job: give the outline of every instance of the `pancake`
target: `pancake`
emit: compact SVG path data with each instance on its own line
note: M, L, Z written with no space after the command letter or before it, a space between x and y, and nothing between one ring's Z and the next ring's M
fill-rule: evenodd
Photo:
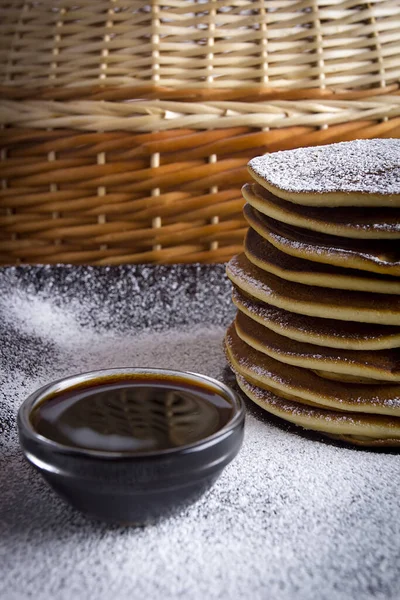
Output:
M400 276L400 243L396 240L357 240L308 231L304 229L281 223L262 214L247 203L244 208L244 215L250 225L262 237L283 252L292 256L323 264L350 269L357 269L385 275Z
M286 310L310 316L368 323L399 326L400 321L400 297L395 295L389 295L327 289L310 286L286 281L262 270L251 263L243 253L232 258L228 264L226 272L231 281L241 290L259 300Z
M323 434L332 439L348 444L352 444L363 447L372 448L396 448L400 447L400 439L389 438L385 439L381 438L372 438L365 436L344 435L336 434L338 435L326 433Z
M357 384L375 384L377 383L376 379L364 377L359 377L346 374L339 373L335 373L327 371L312 369L313 372L317 374L317 375L326 379L343 382L349 382ZM380 385L390 385L392 382L379 381Z
M233 302L239 310L259 323L288 338L302 342L333 348L341 348L351 350L377 350L400 347L400 327L341 321L307 316L288 311L255 299L242 292L234 286L232 296Z
M241 376L237 374L237 383L246 396L266 411L274 415L308 430L318 431L340 440L364 446L379 446L396 447L400 445L400 419L381 416L352 413L344 414L340 412L308 406L282 398L268 390L262 390Z
M369 378L389 382L400 382L400 349L374 351L352 350L338 350L295 341L280 335L258 323L239 311L236 318L235 327L238 336L251 347L283 363L307 369L328 370L333 373L346 374L355 377Z
M308 206L366 206L391 207L400 206L400 139L372 139L337 143L328 145L275 152L254 158L248 164L250 174L258 183L280 198L296 203Z
M312 404L329 409L347 412L380 414L400 417L400 385L361 385L332 381L321 378L310 370L297 367L280 362L254 349L240 339L236 332L234 323L228 329L225 339L225 350L228 361L234 371L251 383L263 389L272 389L281 396L289 399L296 398L298 402L304 402L308 405Z
M400 279L382 275L370 273L366 271L352 270L313 262L285 254L261 236L254 230L250 228L246 235L244 248L247 258L258 267L284 279L308 285L314 285L320 287L363 291L388 294L400 294Z
M314 207L304 206L283 200L279 198L258 184L245 184L242 189L243 196L248 203L262 213L278 221L291 225L326 234L351 238L386 239L400 239L400 208L389 208L385 207L373 208L335 207Z

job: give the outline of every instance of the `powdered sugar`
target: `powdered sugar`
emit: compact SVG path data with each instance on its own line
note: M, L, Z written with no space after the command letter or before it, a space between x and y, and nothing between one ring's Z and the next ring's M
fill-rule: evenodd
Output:
M250 169L261 178L275 187L292 193L329 193L338 192L380 195L400 195L400 139L373 139L371 140L358 140L314 147L309 147L277 152L254 158L249 163Z
M352 600L393 599L398 596L399 542L398 514L400 509L398 482L400 471L398 456L357 451L295 434L292 427L280 424L250 405L244 447L235 461L225 471L214 487L196 504L177 517L145 529L111 527L89 521L60 500L22 459L15 430L15 413L23 398L38 386L73 372L123 364L165 366L192 370L231 380L222 349L223 330L234 315L223 267L130 267L103 269L83 267L7 269L0 272L0 333L7 341L7 354L0 345L3 354L0 395L0 596L8 600L85 598L89 600L183 599L260 600Z

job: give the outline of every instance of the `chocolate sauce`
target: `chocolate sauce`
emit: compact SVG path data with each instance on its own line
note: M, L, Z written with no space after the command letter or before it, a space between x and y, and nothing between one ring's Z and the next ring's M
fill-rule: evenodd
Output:
M30 418L35 430L44 437L70 447L113 452L148 452L169 449L194 443L215 433L229 421L233 410L231 403L221 394L216 393L214 389L203 384L196 384L174 376L157 378L153 376L144 375L135 378L100 380L59 393L50 398L46 398L33 409Z

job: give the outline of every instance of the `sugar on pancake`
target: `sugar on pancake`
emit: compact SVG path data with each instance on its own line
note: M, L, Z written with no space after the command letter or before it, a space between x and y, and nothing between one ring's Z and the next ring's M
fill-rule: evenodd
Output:
M363 271L343 268L314 262L286 254L262 237L254 230L249 228L245 238L244 249L247 258L254 264L262 269L287 280L309 285L328 288L354 290L388 294L400 294L400 278L396 278Z
M321 207L305 206L284 200L276 196L258 184L246 183L242 189L242 195L247 202L261 213L278 221L291 225L326 234L351 238L372 239L400 239L400 207L373 207L369 208L361 207Z
M247 203L244 208L244 215L250 226L260 235L281 251L292 256L323 264L352 269L356 269L385 275L400 276L400 243L396 240L357 240L313 232L277 221L262 214Z
M366 206L391 207L400 206L400 139L372 139L338 143L322 146L301 148L271 153L253 158L248 165L249 172L254 180L277 196L288 201L309 206Z
M346 374L353 376L400 383L400 349L395 349L375 351L334 349L292 340L273 331L267 327L263 326L239 311L235 321L235 328L239 337L251 347L275 359L288 364L308 369L327 370L333 373Z
M232 258L227 267L226 272L231 281L241 290L259 300L286 310L306 315L340 320L398 326L400 322L400 297L395 295L378 294L320 288L287 281L269 273L252 264L243 253Z
M288 338L302 342L333 348L340 348L352 350L379 350L400 347L400 326L377 325L347 321L341 321L329 318L312 317L285 310L258 300L234 286L232 294L233 303L239 310L259 323Z
M236 331L234 322L228 328L224 343L225 351L228 361L235 373L244 377L259 388L272 390L281 396L301 402L338 411L389 415L400 417L400 385L396 384L388 385L373 384L369 385L362 385L332 381L320 377L310 370L283 363L260 352L241 340Z

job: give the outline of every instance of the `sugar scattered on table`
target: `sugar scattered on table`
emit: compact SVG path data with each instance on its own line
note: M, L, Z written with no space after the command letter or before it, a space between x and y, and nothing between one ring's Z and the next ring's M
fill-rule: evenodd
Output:
M354 450L302 436L249 406L244 447L238 457L225 471L214 487L197 503L175 518L143 529L112 527L88 520L59 499L21 457L15 427L15 413L28 393L53 379L76 372L124 364L160 366L194 370L220 378L229 378L222 346L224 332L234 313L230 298L231 289L222 267L145 268L142 274L137 267L106 269L75 267L27 268L0 271L0 332L14 331L8 343L14 359L1 369L0 406L0 555L0 595L8 600L22 600L26 598L68 600L74 595L92 600L151 598L157 599L216 600L241 598L287 600L351 600L394 599L398 593L400 497L398 493L399 463L397 455ZM172 280L184 282L168 293Z

